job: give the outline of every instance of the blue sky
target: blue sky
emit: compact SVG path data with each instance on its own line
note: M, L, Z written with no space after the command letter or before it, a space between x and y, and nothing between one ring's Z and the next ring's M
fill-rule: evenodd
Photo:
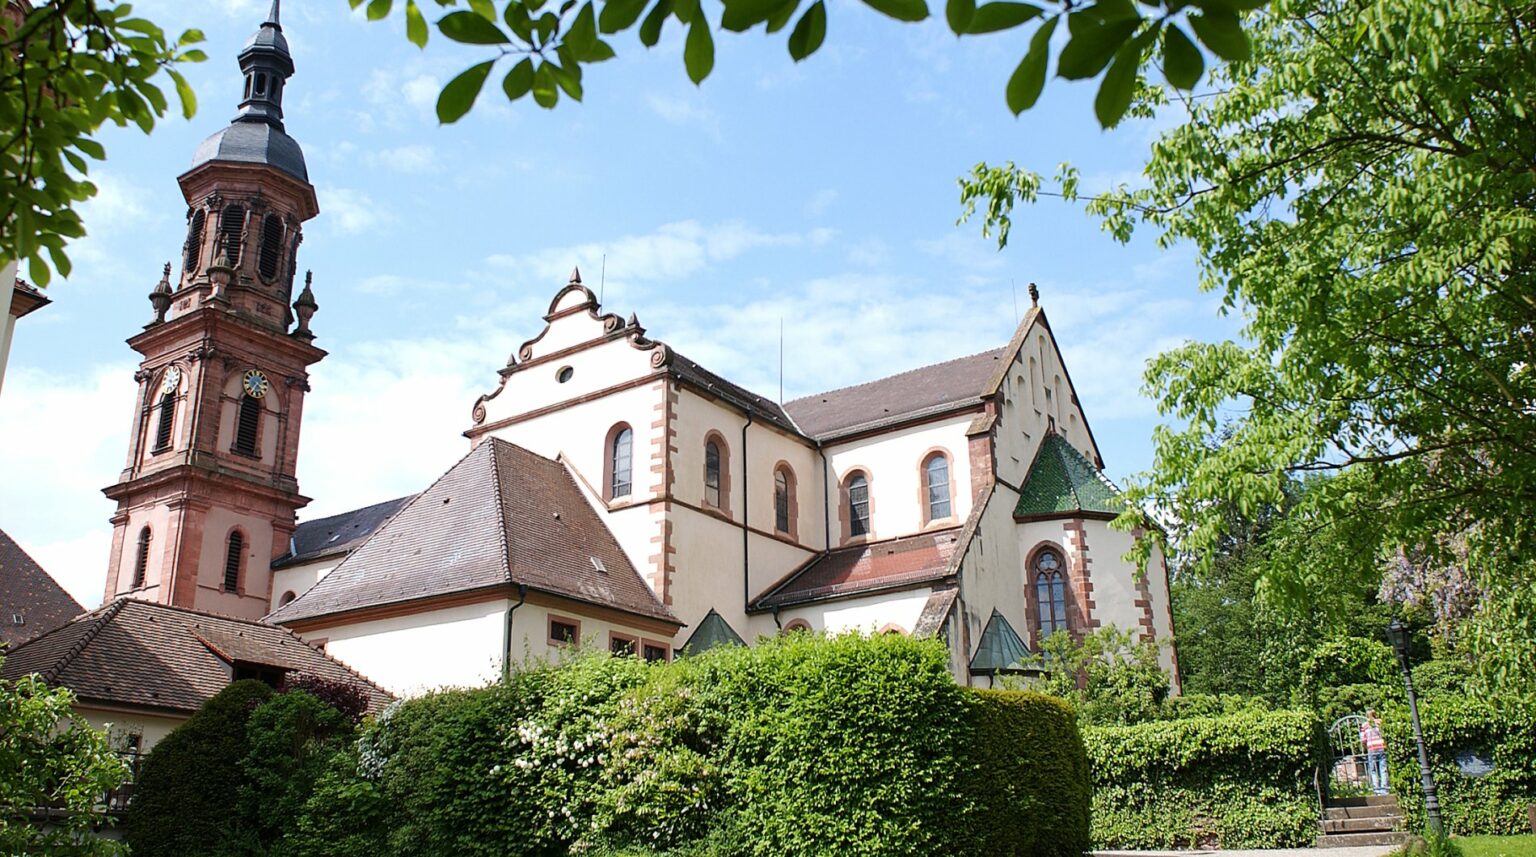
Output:
M695 88L682 71L680 31L648 51L630 36L614 41L620 57L586 72L586 100L545 112L527 100L509 106L493 79L473 114L453 126L438 126L433 108L439 87L481 54L437 37L423 53L404 40L400 23L368 24L342 0L289 0L283 18L298 70L285 93L286 129L303 145L322 213L307 224L299 267L314 270L317 343L331 354L312 371L298 474L312 518L419 490L466 451L470 408L517 344L541 330L540 316L574 264L595 289L606 257L605 307L638 316L656 338L765 395L777 396L779 319L785 320L785 398L862 381L1003 344L1035 281L1113 478L1148 467L1156 410L1140 393L1142 365L1150 355L1183 341L1231 335L1213 296L1198 293L1191 248L1158 249L1149 233L1121 247L1078 210L1053 200L1017 212L1011 245L1000 254L975 222L960 227L957 179L978 162L1010 160L1050 175L1063 160L1081 168L1085 191L1136 180L1151 139L1173 116L1102 132L1091 116L1092 87L1052 80L1040 105L1016 120L1004 106L1002 88L1027 43L1027 32L958 42L941 24L898 25L854 3L832 7L826 47L805 63L792 64L779 37L721 35L714 74ZM234 55L265 14L265 0L155 0L134 6L170 30L203 28L210 60L187 70L201 105L192 122L170 117L149 138L132 129L104 134L110 158L91 172L102 192L83 212L90 236L73 245L74 275L49 287L53 305L19 323L0 407L0 524L88 606L101 599L113 507L98 491L115 480L125 457L137 356L124 343L152 314L145 296L183 241L185 205L175 181L199 142L233 117L241 84Z

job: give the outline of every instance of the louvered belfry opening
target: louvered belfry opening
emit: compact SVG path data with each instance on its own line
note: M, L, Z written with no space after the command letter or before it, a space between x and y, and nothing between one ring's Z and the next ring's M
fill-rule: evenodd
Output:
M151 529L146 526L141 529L139 536L136 556L133 583L134 588L144 587L147 571L147 564L151 539Z
M242 397L239 411L234 450L242 454L254 456L258 454L257 445L262 406L260 400L247 395Z
M223 587L226 592L238 592L240 569L244 545L243 535L238 531L230 533L228 542L223 582Z
M195 272L201 260L201 252L206 223L206 211L200 208L193 212L189 220L188 236L185 248L184 269L189 272Z
M219 235L219 251L227 258L230 265L237 265L240 259L241 243L241 238L244 222L244 209L235 203L225 207L220 218Z
M168 449L171 444L175 413L176 399L174 391L167 391L161 396L158 408L159 412L153 451L160 452Z
M283 228L281 218L275 214L269 214L264 217L258 263L259 273L262 279L270 281L276 277L279 269Z

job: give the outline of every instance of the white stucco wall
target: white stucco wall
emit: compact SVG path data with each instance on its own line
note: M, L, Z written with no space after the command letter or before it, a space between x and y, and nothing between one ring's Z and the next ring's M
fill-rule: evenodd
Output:
M281 606L284 593L291 592L296 596L303 594L331 571L345 558L345 554L337 554L309 562L284 567L271 572L272 579L269 606L269 612Z
M500 676L505 611L508 601L495 600L366 622L305 630L300 636L309 641L324 639L326 652L396 695L411 696L444 686L477 686Z
M860 468L868 473L872 506L870 516L871 534L868 540L878 540L962 524L970 512L972 495L968 441L964 433L976 415L969 413L901 429L872 437L828 446L827 453L834 475L832 531L834 542L838 541L842 530L841 518L847 514L839 491L851 472ZM926 496L922 472L923 461L934 451L943 451L950 459L951 516L926 523Z
M1067 381L1066 370L1057 355L1052 336L1042 323L1037 321L1029 330L1002 386L996 433L996 467L999 477L1010 485L1021 486L1048 426L1054 421L1057 432L1092 460L1095 455L1083 414Z
M74 711L95 728L108 730L113 749L126 749L128 745L128 736L132 734L140 735L140 751L150 750L171 731L185 721L187 717L178 717L135 711L124 711L100 708L86 704L74 706Z
M884 593L871 596L789 608L780 612L779 620L786 625L798 619L808 622L813 630L834 634L849 632L874 634L893 626L906 634L911 634L931 593L930 589L925 588L917 591L909 590Z

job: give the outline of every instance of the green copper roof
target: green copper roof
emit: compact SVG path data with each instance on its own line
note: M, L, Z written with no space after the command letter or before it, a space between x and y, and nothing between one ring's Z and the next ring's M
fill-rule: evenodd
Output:
M711 609L684 645L684 650L690 654L697 654L720 645L745 645L744 641L718 613Z
M986 675L1006 671L1018 671L1023 669L1023 662L1032 656L1024 642L998 610L994 609L982 633L975 656L971 659L970 668L971 673Z
M1018 518L1071 517L1084 513L1092 515L1118 515L1124 508L1118 491L1088 458L1058 434L1051 433L1044 438L1024 484L1014 514Z

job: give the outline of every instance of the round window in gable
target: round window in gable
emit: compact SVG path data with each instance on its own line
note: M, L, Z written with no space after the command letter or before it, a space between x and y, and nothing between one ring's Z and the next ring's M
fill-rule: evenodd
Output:
M573 377L574 371L572 366L565 366L557 370L556 378L557 382L562 384L568 382Z

